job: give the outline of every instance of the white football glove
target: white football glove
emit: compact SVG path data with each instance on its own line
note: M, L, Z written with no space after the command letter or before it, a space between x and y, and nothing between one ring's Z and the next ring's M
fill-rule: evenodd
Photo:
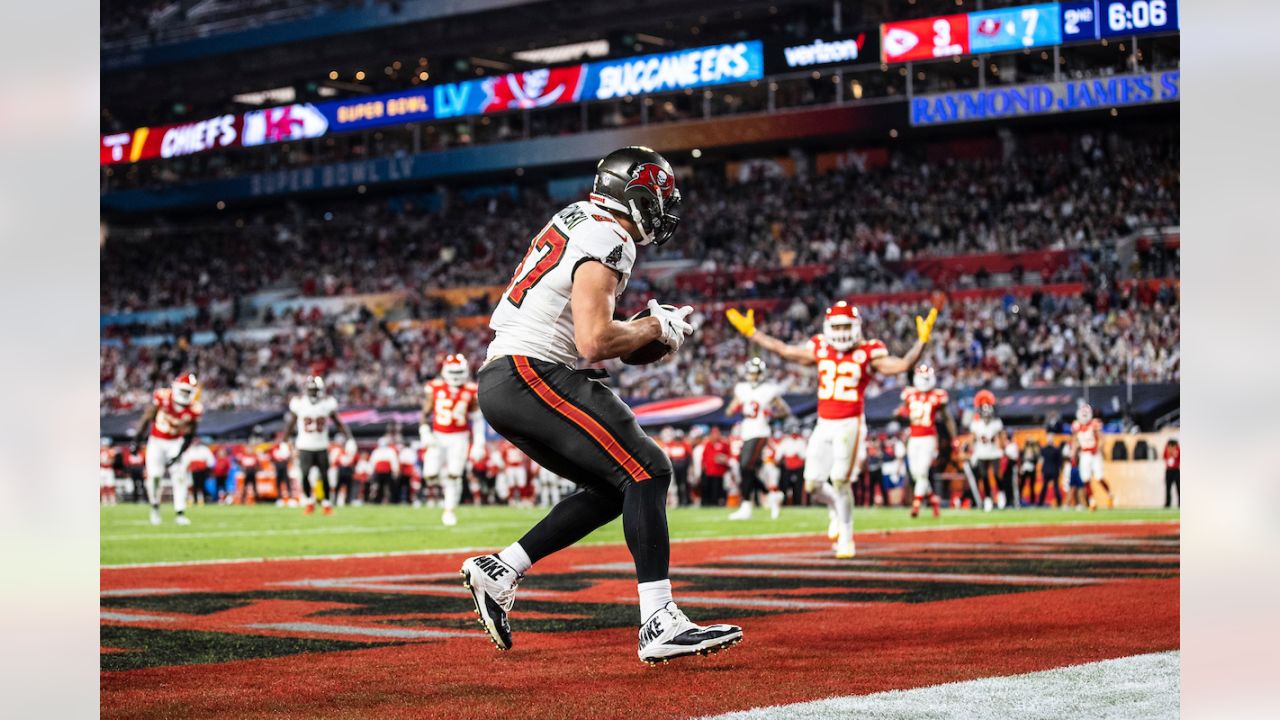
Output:
M660 340L670 348L672 352L677 351L688 336L692 334L694 328L687 321L688 316L693 312L693 308L687 305L673 310L669 310L661 305L654 299L650 299L647 306L652 316L659 320L662 334Z

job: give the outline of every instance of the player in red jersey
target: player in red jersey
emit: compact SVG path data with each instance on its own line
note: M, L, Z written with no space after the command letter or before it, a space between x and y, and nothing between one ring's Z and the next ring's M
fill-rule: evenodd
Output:
M198 384L195 374L187 373L176 379L171 388L154 391L152 404L144 413L133 437L134 448L150 425L146 448L146 488L151 507L150 520L153 525L160 524L160 485L166 474L170 475L173 489L173 499L176 515L175 522L180 525L189 525L191 521L185 516L186 498L186 483L185 470L179 466L176 472L170 473L194 438L203 409L197 398Z
M485 451L485 424L478 405L476 383L469 381L469 364L462 354L452 354L443 359L439 377L428 382L424 388L425 395L420 426L420 437L427 450L423 462L423 482L430 484L440 483L443 491L443 524L450 527L457 524L455 510L462 494L462 482L469 454L472 462L481 458Z
M901 413L907 417L909 424L909 437L907 443L907 459L914 486L911 517L917 517L926 494L935 517L940 516L940 499L934 491L930 478L930 472L939 452L937 425L939 414L946 423L949 437L956 437L955 421L947 410L949 399L947 391L935 387L936 383L935 373L932 367L922 364L915 369L912 387L904 388L901 395L902 402Z
M858 309L841 300L827 310L822 334L814 335L806 344L789 344L756 329L753 310L743 314L733 307L725 312L729 321L738 331L764 348L792 362L818 366L818 420L806 449L805 488L815 497L834 507L829 536L836 540L836 558L853 558L856 551L853 539L853 498L851 484L859 475L865 455L864 391L873 372L890 375L906 372L918 362L937 316L935 307L926 318L916 317L918 340L903 357L892 356L882 341L861 338L861 322Z
M1102 424L1100 420L1094 417L1091 406L1082 402L1077 408L1077 419L1073 422L1071 427L1073 450L1079 454L1078 469L1081 481L1090 493L1090 511L1096 510L1099 485L1106 493L1109 508L1114 506L1114 498L1109 485L1103 477L1103 464L1101 452Z

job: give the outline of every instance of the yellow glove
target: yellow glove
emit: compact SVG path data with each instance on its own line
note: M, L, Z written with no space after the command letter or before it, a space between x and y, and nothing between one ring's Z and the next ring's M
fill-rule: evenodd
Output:
M756 330L754 322L754 309L749 309L745 315L744 315L735 308L726 309L726 316L730 323L736 329L743 335L750 339L755 334Z
M927 343L930 337L932 329L937 317L938 312L936 307L930 310L926 319L916 315L916 325L920 343Z

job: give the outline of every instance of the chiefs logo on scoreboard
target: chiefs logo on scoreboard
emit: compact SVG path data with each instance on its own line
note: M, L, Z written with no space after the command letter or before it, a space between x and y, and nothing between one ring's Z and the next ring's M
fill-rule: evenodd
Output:
M899 62L932 59L969 53L968 31L968 14L945 16L882 24L882 62Z

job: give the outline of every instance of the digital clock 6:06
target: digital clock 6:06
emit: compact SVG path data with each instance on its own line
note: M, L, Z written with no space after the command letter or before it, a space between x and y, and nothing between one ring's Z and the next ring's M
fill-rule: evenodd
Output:
M1168 31L1177 29L1177 0L1107 0L1101 4L1102 15L1101 36L1106 37Z

